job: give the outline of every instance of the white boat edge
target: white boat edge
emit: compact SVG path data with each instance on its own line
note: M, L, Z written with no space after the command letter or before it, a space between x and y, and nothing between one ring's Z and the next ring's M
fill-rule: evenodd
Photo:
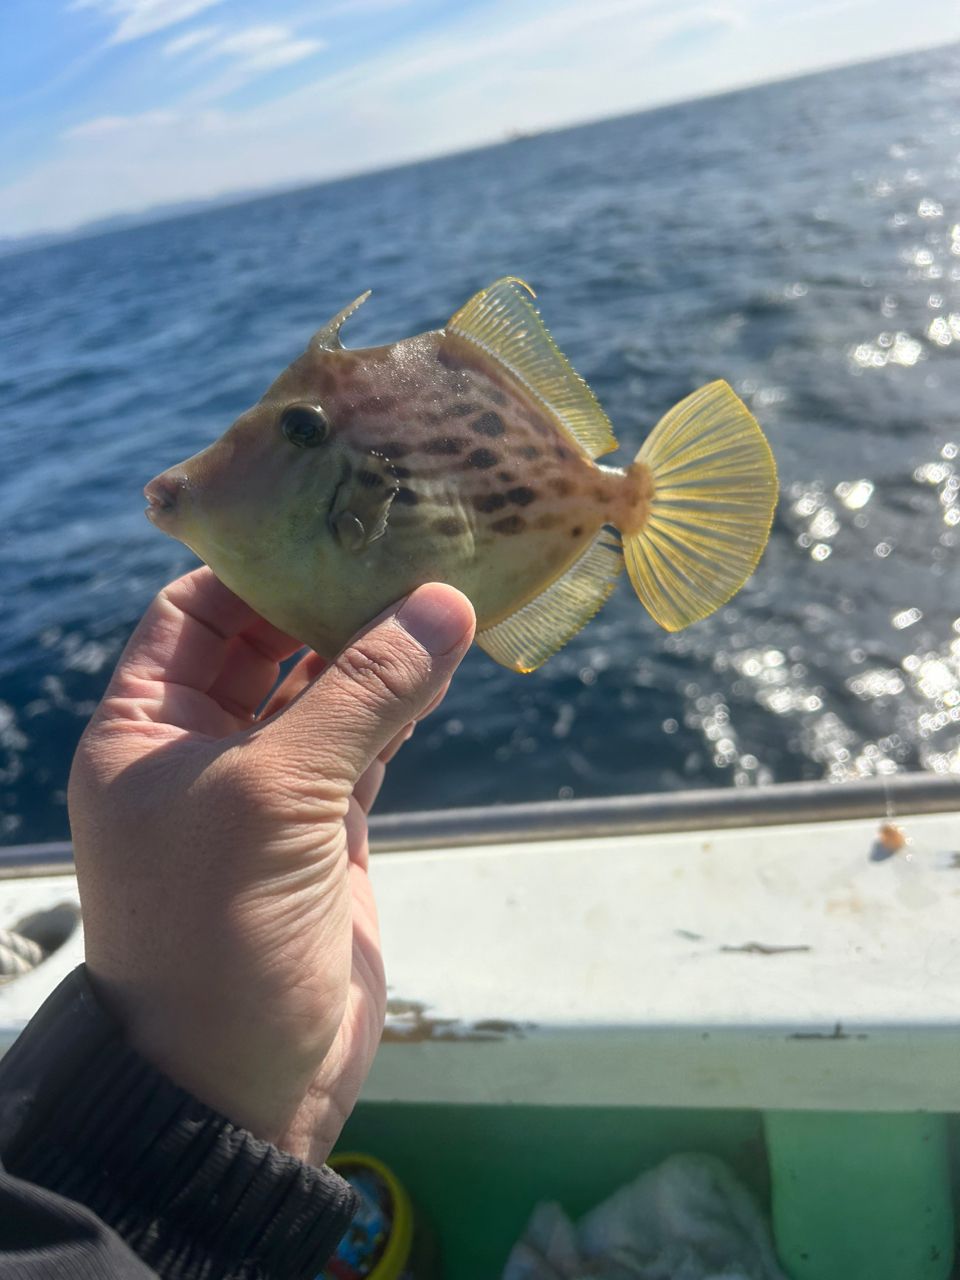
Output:
M788 784L755 790L698 792L381 816L372 820L373 875L380 908L390 999L385 1038L364 1094L366 1101L894 1111L960 1111L960 988L955 984L960 952L955 920L960 883L960 778L911 773L851 784ZM68 844L0 849L0 928L57 903L78 901ZM33 972L0 988L0 1051L5 1050L58 981L83 957L81 929ZM880 824L896 824L904 835L899 852L878 851Z

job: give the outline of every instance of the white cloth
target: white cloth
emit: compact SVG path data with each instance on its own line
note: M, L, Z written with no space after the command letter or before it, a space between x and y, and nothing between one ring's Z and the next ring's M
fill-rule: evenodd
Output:
M721 1160L708 1155L676 1154L616 1192L574 1226L557 1203L543 1203L536 1207L522 1238L511 1253L501 1280L787 1280L777 1263L768 1227L755 1201Z

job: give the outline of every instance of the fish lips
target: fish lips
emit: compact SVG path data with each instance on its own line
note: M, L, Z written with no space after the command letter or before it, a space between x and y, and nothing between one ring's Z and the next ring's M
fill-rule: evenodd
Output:
M184 500L186 485L186 477L181 474L166 472L155 478L142 490L148 503L145 513L149 520L164 531L171 531Z

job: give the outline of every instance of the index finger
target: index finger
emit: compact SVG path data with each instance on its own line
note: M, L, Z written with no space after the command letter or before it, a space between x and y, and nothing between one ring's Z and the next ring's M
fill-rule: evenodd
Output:
M207 693L221 673L237 637L248 633L255 636L258 649L273 661L279 661L296 651L301 644L264 621L259 614L220 582L209 568L202 567L169 584L157 595L131 637L118 662L108 693L114 695L133 696L156 684L174 684Z

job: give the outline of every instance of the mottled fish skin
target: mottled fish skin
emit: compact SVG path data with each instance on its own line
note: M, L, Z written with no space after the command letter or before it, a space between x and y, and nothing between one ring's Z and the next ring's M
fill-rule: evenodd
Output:
M464 591L474 604L481 630L503 619L541 591L584 551L605 523L637 508L636 477L593 463L550 416L549 412L511 372L460 337L438 330L382 347L360 350L309 350L279 376L261 401L203 453L186 463L207 511L220 502L217 521L181 516L176 533L210 563L224 582L278 624L330 657L376 613L423 582L442 579ZM339 484L354 484L373 491L384 479L370 461L383 460L398 484L385 534L358 554L340 547L326 520ZM331 423L330 441L314 451L293 450L276 428L281 407L299 401L322 405ZM293 565L289 564L289 542L300 548ZM237 506L232 522L225 508Z
M355 300L315 335L304 354L211 447L153 480L146 490L153 522L193 548L226 584L270 621L330 658L379 613L423 582L443 580L463 590L477 610L479 643L495 660L517 671L534 670L585 625L606 600L624 566L638 597L659 625L673 631L702 619L731 598L753 572L766 543L777 498L776 464L758 423L727 383L719 379L690 393L659 418L633 462L624 471L595 463L618 445L600 405L557 348L529 300L529 287L509 276L477 294L455 313L445 329L368 350L344 350L339 329L368 295Z
M571 441L519 382L454 335L435 333L372 351L339 353L324 363L322 397L351 451L351 461L359 467L366 452L386 457L400 483L381 557L385 570L418 559L430 561L437 575L464 590L475 604L480 628L494 624L536 594L584 550L608 518L624 481L622 473L600 469ZM410 380L403 392L396 391L400 378Z

